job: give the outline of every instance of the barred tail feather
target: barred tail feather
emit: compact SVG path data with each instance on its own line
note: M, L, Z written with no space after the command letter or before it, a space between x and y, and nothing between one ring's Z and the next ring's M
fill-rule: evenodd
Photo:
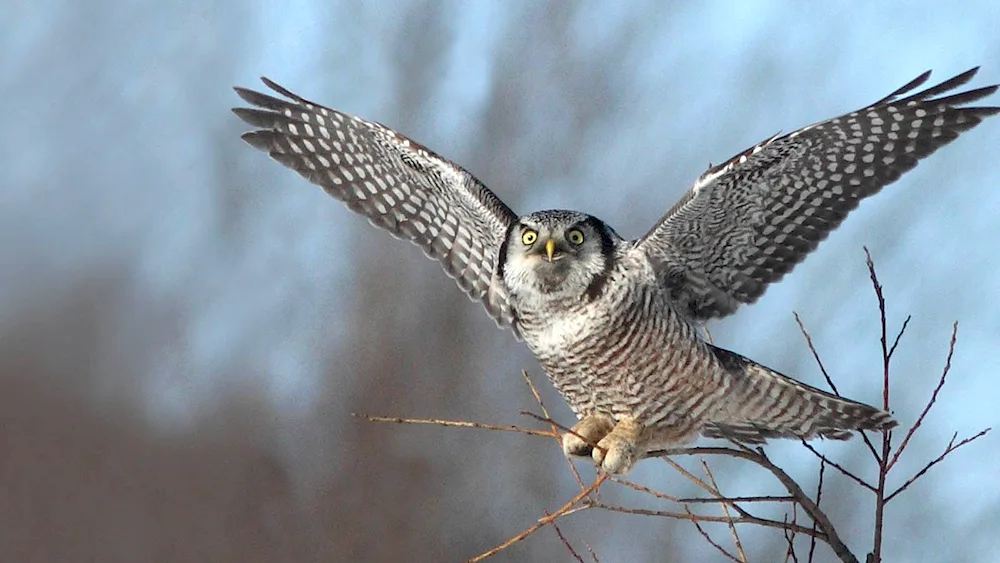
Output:
M819 437L838 440L848 440L855 431L864 430L882 431L897 426L890 413L858 402L845 399L797 381L730 351L711 347L725 369L731 373L733 384L728 393L725 403L703 430L706 437L728 439L743 443L758 444L772 438L811 439Z

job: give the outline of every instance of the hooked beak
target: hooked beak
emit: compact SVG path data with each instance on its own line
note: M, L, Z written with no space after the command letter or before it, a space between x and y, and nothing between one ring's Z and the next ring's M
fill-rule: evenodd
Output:
M556 244L554 240L550 238L546 241L545 245L545 249L548 261L552 262L556 248Z

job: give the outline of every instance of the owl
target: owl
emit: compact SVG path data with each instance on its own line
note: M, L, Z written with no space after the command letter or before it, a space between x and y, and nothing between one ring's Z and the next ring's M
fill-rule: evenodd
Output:
M653 452L688 443L701 436L757 445L773 438L843 440L860 430L883 431L896 425L889 412L816 389L734 352L710 344L703 337L702 323L734 313L743 304L752 303L812 251L861 201L897 179L924 158L1000 108L968 105L995 92L997 85L956 92L978 72L973 69L919 92L930 71L865 108L766 140L703 173L681 199L642 237L627 241L601 219L578 211L554 210L518 215L466 170L385 126L313 103L264 78L263 82L281 98L237 87L235 92L252 107L232 110L254 129L241 138L318 186L376 226L413 243L438 262L469 298L482 303L490 316L523 340L579 419L561 441L566 455L591 456L604 473L624 473Z

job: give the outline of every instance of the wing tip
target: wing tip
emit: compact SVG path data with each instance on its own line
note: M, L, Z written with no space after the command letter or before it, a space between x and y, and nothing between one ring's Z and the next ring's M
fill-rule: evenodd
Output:
M267 130L254 130L242 134L240 137L244 142L256 149L267 152L271 151L273 145L272 141L274 136L272 132Z

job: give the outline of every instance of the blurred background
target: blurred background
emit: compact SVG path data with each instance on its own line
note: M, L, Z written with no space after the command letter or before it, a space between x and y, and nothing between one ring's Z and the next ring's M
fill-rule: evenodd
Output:
M640 236L705 169L764 138L864 106L932 67L937 82L981 63L974 87L1000 82L1000 13L994 2L910 5L840 3L370 2L198 2L13 0L0 23L0 155L0 557L6 561L457 561L497 545L569 499L578 490L557 446L549 440L471 430L379 425L352 418L351 412L531 424L517 412L537 409L518 371L530 371L558 421L574 420L524 347L496 326L414 247L395 241L239 139L246 128L228 109L240 103L230 86L258 87L263 74L308 98L387 124L468 168L518 212L561 206L596 213L628 237ZM842 393L874 404L880 400L878 317L861 246L869 246L885 286L892 327L914 315L894 363L893 406L904 427L918 416L944 365L952 322L960 321L959 340L949 384L889 483L898 484L942 450L954 431L962 437L996 423L1000 210L1000 118L974 129L862 206L795 272L735 317L709 325L717 343L817 386L823 380L791 316L799 312ZM991 435L948 459L887 508L886 561L998 561L1000 505L998 438ZM561 529L580 551L586 541L603 561L720 561L688 523L590 511L564 518ZM846 542L861 556L871 541L872 497L829 471L825 506ZM715 464L720 485L729 494L779 494L780 488L758 470L732 462ZM550 528L496 557L496 561L563 561L571 558ZM810 491L816 484L816 460L796 444L775 444L768 452ZM630 475L635 481L679 495L692 491L665 463L647 460ZM753 561L780 560L786 548L781 533L746 528L743 540ZM861 441L820 447L869 478L876 474ZM608 490L604 499L644 507L643 497Z

